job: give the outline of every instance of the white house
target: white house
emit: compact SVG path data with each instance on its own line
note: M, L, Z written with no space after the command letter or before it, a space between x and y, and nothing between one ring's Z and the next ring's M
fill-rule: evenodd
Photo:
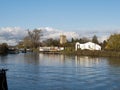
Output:
M75 45L75 49L77 52L78 49L85 50L83 49L94 50L101 50L101 46L97 44L90 42L86 42L88 43L80 44L78 41Z

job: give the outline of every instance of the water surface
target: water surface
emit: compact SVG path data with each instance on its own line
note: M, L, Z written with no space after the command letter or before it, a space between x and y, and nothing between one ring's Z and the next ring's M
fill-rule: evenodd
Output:
M18 54L11 54L4 56L0 56L0 68L8 68L7 75L8 86L9 90L119 90L120 88L120 59L118 58L99 58L83 56L68 56L56 54L43 54L27 53L25 54L22 53Z

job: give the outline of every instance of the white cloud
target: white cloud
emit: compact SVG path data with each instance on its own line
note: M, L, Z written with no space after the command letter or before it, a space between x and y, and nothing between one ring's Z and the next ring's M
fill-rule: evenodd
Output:
M116 33L120 33L120 29L78 29L77 32L79 33L80 37L86 37L91 39L95 34L97 36L99 41L101 42L108 39L110 35Z
M2 27L4 28L0 28L0 42L3 43L8 43L9 45L13 45L17 44L18 41L23 38L26 34L26 30L19 27Z
M108 30L102 30L102 31L95 29L97 30L83 30L85 29L81 30L81 29L76 31L77 32L68 32L52 28L48 27L41 27L43 28L39 28L37 29L42 29L43 35L42 39L43 37L43 39L54 38L59 38L60 35L63 34L67 36L67 39L71 40L69 39L74 38L80 38L84 37L91 38L95 35L97 36L99 41L101 41L105 40L112 34L116 33L120 33L120 30L118 29L114 30L110 30L106 29ZM26 29L25 29L18 27L2 27L4 28L0 28L0 43L8 43L9 45L13 45L17 44L18 41L24 38L27 34L27 33ZM74 31L76 30L72 30Z
M62 35L66 35L67 39L75 38L79 38L79 34L78 34L74 32L67 32L60 30L48 27L44 27L46 28L38 28L41 29L43 33L43 37L41 38L46 39L51 38L55 39L53 38L59 38L60 36L60 35L64 34Z

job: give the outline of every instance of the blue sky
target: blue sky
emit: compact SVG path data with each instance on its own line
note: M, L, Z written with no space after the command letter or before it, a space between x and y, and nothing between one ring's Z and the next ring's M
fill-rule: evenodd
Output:
M95 30L95 31L108 30L119 30L120 28L120 0L0 0L0 27L15 27L30 28L47 27L51 27L56 28L61 30L70 31L74 31L79 32L82 30L90 31Z

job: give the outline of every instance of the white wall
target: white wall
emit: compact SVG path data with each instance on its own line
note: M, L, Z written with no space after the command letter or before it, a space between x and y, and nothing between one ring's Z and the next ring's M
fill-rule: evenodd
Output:
M75 46L75 50L78 51L76 50L80 48L82 50L86 49L91 50L101 50L101 46L97 44L90 42L84 43L86 44L80 44L78 41Z

